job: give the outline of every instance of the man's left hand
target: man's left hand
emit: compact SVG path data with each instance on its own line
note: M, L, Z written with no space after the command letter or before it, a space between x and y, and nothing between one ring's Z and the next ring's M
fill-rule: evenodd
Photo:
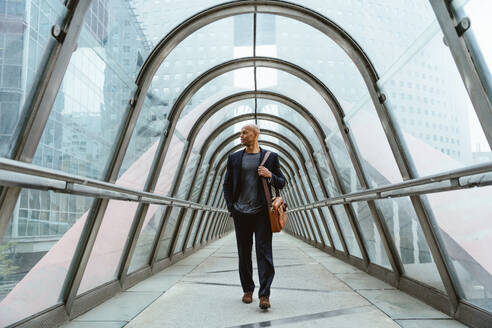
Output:
M258 174L263 177L267 178L271 178L272 177L272 173L265 167L263 166L259 166L258 169Z

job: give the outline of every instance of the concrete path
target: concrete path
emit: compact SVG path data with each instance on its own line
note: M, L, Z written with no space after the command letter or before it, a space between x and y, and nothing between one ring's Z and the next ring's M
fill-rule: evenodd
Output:
M258 307L257 293L259 284L255 265L254 275L256 287L253 304L243 304L241 300L242 294L237 267L237 252L234 232L124 292L63 326L65 328L97 328L129 327L133 328L170 327L241 327L248 328L273 326L284 327L372 327L383 328L397 327L410 328L421 327L438 328L449 327L456 328L465 326L451 319L446 315L379 280L315 248L284 233L274 234L273 254L276 273L272 287L270 299L272 306L266 313ZM253 263L256 263L253 246Z

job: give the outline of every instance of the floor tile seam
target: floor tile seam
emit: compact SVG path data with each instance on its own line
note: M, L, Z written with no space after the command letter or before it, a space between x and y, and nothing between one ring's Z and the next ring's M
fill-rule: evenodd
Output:
M298 323L307 321L311 321L342 316L351 315L365 309L368 313L372 307L365 305L366 306L344 307L338 309L326 311L307 314L302 314L295 316L274 319L257 322L242 324L243 325L230 326L227 328L245 328L268 327L274 326L287 325L293 323Z
M277 268L281 268L299 266L306 266L319 263L312 263L293 264L283 265L276 265L273 267ZM232 269L228 270L224 270L214 271L203 272L203 274L210 274L217 273L232 272L239 271L239 269ZM253 270L257 270L258 269L257 267L253 267Z
M154 299L150 302L137 313L129 320L128 321L124 320L122 321L126 321L126 323L123 327L129 324L130 323L143 312L150 306L153 304L165 294L167 290L161 293Z
M367 302L371 304L376 308L383 313L391 320L397 324L401 327L391 316L378 306L360 293L356 290L350 286L345 282L339 278L334 274L333 273L334 278L338 280L356 293L362 298L366 300ZM315 259L324 269L331 273L331 272L318 261ZM308 256L310 255L306 253Z
M79 320L75 319L69 322L89 323L108 322L123 322L127 323L130 321L124 320Z
M129 324L130 323L143 312L150 306L156 302L158 300L169 290L177 285L182 279L180 279L174 283L166 290L161 293L153 300L149 303L143 308L134 316L128 321L127 322L123 327ZM203 260L205 261L208 257L207 258ZM214 250L214 252L212 254L216 252ZM197 266L195 268L199 266L197 264ZM183 277L185 276L187 275L183 275ZM202 261L200 264L203 263ZM194 270L190 271L191 272Z
M394 320L403 321L409 321L416 320L414 321L423 320L442 321L458 321L452 318L407 318L403 319L399 318L401 319L396 319Z
M215 251L212 252L198 264L189 272L182 276L184 277L190 274L194 271L202 264L217 252L222 247L220 247L215 250ZM180 280L175 283L177 283L182 280L180 278Z
M274 290L298 291L305 292L309 292L337 294L356 294L353 290L349 291L341 290L320 290L304 288L300 288L278 287L273 287L272 285L271 289ZM196 284L211 285L229 287L241 287L241 285L239 284L234 284L220 283L201 281L190 281L182 280L184 281L180 281L180 283L185 284Z

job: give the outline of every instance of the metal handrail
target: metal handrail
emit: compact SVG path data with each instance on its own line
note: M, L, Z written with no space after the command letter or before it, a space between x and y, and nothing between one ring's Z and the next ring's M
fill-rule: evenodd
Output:
M0 158L0 185L45 190L50 190L55 192L73 194L103 198L132 201L147 203L189 208L207 211L227 213L227 210L208 206L182 199L175 198L162 195L119 186L115 184L68 174L58 170L48 169L31 164L10 159Z
M346 204L359 201L383 199L417 195L478 187L492 186L492 162L469 166L423 177L408 180L401 182L355 192L345 194L338 196L325 199L298 207L289 209L287 212L300 211L309 208L315 208L330 205Z

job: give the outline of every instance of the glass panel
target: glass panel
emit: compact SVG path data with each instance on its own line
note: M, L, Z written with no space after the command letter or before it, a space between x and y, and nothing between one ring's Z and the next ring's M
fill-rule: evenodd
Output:
M258 90L269 91L285 95L302 105L317 119L327 135L331 134L334 130L338 130L338 126L331 110L325 101L319 93L304 81L289 73L271 68L259 67L257 69Z
M322 208L324 214L333 240L335 248L336 249L340 251L344 251L339 235L334 223L334 219L330 212L329 212L327 208Z
M128 146L116 184L131 188L140 189L144 189L146 180L145 178L149 173L161 136L167 125L167 114L169 110L159 99L148 93L142 108Z
M211 171L207 176L205 183L205 184L201 185L197 185L196 191L197 190L196 196L198 197L199 190L204 189L200 198L200 203L204 203L209 204L210 198L206 198L210 196L211 196L210 189L212 186L214 172ZM200 226L197 228L198 234L196 238L198 242L201 237L202 232L203 234L203 229L204 227L203 223L199 223L207 216L208 216L207 212L203 211L199 211L197 215L196 220Z
M316 160L322 178L327 188L328 193L331 197L335 197L340 195L338 188L337 188L329 167L327 158L325 156L324 152L318 151L313 154Z
M23 123L26 111L23 106L28 103L34 92L33 88L36 84L46 63L51 50L57 43L51 35L50 28L56 24L61 24L67 12L66 8L60 0L34 0L30 1L3 1L0 5L0 20L2 20L2 29L0 33L0 157L8 157L19 129Z
M151 90L162 97L165 104L172 106L186 87L202 73L220 63L228 61L235 58L253 56L253 32L253 16L249 14L222 19L206 26L197 31L178 44L166 58L154 76L152 82ZM207 86L205 90L191 100L183 114L205 101L214 93L231 86L246 87L244 79L253 80L243 72L228 74L228 79L220 79L220 83ZM187 136L187 126L179 130ZM249 85L251 82L246 81Z
M293 63L316 75L332 92L338 99L345 112L353 108L360 99L369 97L368 92L363 79L356 66L347 54L332 39L316 29L299 21L280 16L260 14L258 18L258 33L270 33L274 35L271 45L257 46L257 55L276 57Z
M184 218L181 231L179 235L177 244L175 249L175 253L178 253L185 250L182 248L184 247L184 243L186 238L186 234L187 234L189 230L190 220L192 215L192 211L188 210L187 210Z
M327 240L326 233L323 234L324 231L321 219L319 216L319 212L317 210L313 210L310 214L311 219L313 220L312 223L314 230L315 235L318 242L322 242L323 240ZM307 177L303 170L300 174L301 179L304 184L307 195L307 199L305 200L308 202L303 204L308 204L314 202L314 198L309 187ZM323 238L319 235L317 227L320 227L319 228L320 233L321 231ZM317 222L317 226L316 225Z
M327 142L328 148L339 179L341 185L344 193L354 192L360 190L361 190L361 186L350 158L346 147L341 135L338 131L334 131L332 135L327 137Z
M199 227L198 233L196 239L196 245L198 246L200 245L200 241L204 233L204 230L206 225L208 221L208 216L209 216L208 212L203 212L203 214L199 217L200 221L203 221Z
M314 191L316 194L316 199L319 200L325 198L320 185L319 181L314 173L314 168L311 162L307 160L306 165L310 176L313 184ZM317 217L320 228L322 233L323 239L326 245L332 246L329 240L323 224L322 219ZM329 212L326 208L319 208L323 214L325 221L327 222L331 220ZM334 232L329 231L331 236Z
M175 250L175 253L178 253L182 251L183 244L185 239L189 223L190 217L190 211L186 211L183 215L185 216L180 219L183 220L181 230L179 234L178 239Z
M130 263L128 273L134 272L150 263L150 254L153 248L157 233L161 223L163 214L167 208L167 206L152 205L149 206L148 212L152 213L152 215L146 215L142 229L137 241L137 245Z
M139 203L125 201L111 200L108 205L103 221L101 225L93 248L82 280L77 294L81 294L107 282L117 278L121 255L129 232L134 214Z
M187 135L195 120L212 105L223 98L238 92L254 90L253 75L253 68L248 67L225 73L209 81L197 91L189 101L181 114L178 122L177 129L182 135Z
M199 221L200 223L199 217L201 216L200 212L202 212L203 211L198 211L199 213L197 213L192 227L191 226L190 238L189 238L185 249L187 249L193 246L193 243L198 231L199 225Z
M362 258L362 256L356 239L350 223L349 221L343 205L334 205L333 208L337 216L340 227L342 231L343 236L349 252L349 254L357 257Z
M492 257L489 250L492 242L492 226L490 218L490 198L492 187L482 187L470 189L431 194L426 195L436 221L441 241L453 266L466 300L477 306L492 312Z
M435 17L429 2L425 0L374 0L356 1L336 0L328 2L321 0L298 0L297 3L312 9L328 17L348 32L351 36L362 48L373 62L380 75L388 70L394 62L400 58L414 42L417 42L423 33L433 22Z
M92 198L28 189L24 189L16 206L5 236L0 247L0 326L5 327L57 304L61 303L63 283L70 268L73 257L90 208L93 202Z
M34 163L42 166L61 170L74 174L92 178L100 178L104 176L107 164L110 159L116 141L119 134L122 121L126 115L128 101L135 86L133 80L135 73L138 69L138 60L142 54L134 50L127 50L130 46L145 43L136 25L136 17L120 3L111 8L99 1L93 3L98 9L90 9L85 18L85 22L75 52L73 53L42 138L43 142L39 145L34 158ZM115 18L128 20L132 23L122 29L129 35L128 39L116 38L110 31L117 30L121 33L121 24Z
M200 151L204 144L208 139L212 132L216 130L219 125L221 125L232 118L245 114L252 113L254 112L254 99L246 99L234 103L224 107L219 111L210 117L200 130L198 134L193 148ZM242 126L243 123L239 124Z
M78 292L80 294L102 284L117 278L122 253L125 246L130 228L135 216L136 211L138 204L133 202L110 200L97 237ZM178 162L184 146L183 142L176 137L173 137L166 157L163 164L155 190L155 193L166 195L169 193ZM160 224L162 217L156 216L156 212L161 207L155 206L150 206L143 221L147 223L152 222ZM137 246L144 247L144 249L137 249L136 252L146 251L147 240L152 237L147 235L155 232L155 228L151 228L147 231L144 224L145 237ZM138 174L129 168L120 179L121 181L125 175ZM101 263L104 263L104 269L101 268ZM135 165L136 171L140 168Z
M358 149L359 158L370 188L372 188L393 183L401 182L402 178L394 157L378 117L372 105L368 103L347 120L348 125L352 134L355 145Z
M419 176L423 176L447 170L459 168L483 161L490 161L492 157L490 150L468 96L449 50L444 44L442 33L439 31L428 39L426 44L400 69L383 86L385 94L388 96L391 112L397 122Z
M160 260L168 257L169 255L172 239L177 228L177 222L179 215L181 212L180 208L176 208L178 207L172 209L170 216L166 225L164 228L164 232L160 242L160 246L158 252L158 260Z
M400 198L376 200L376 204L380 211L382 220L383 219L392 238L404 267L404 274L409 277L427 284L444 292L445 290L436 267L435 263L422 230L415 212L409 198Z
M371 262L386 267L391 270L392 269L389 263L386 252L382 243L380 235L375 224L369 208L367 202L356 202L351 204L356 217L363 242Z
M157 3L144 0L132 0L132 7L135 12L145 24L142 24L142 28L149 41L152 48L167 34L184 20L192 16L198 12L213 6L226 2L222 0L204 0L168 1ZM200 37L205 37L205 34ZM217 38L221 37L219 34Z

